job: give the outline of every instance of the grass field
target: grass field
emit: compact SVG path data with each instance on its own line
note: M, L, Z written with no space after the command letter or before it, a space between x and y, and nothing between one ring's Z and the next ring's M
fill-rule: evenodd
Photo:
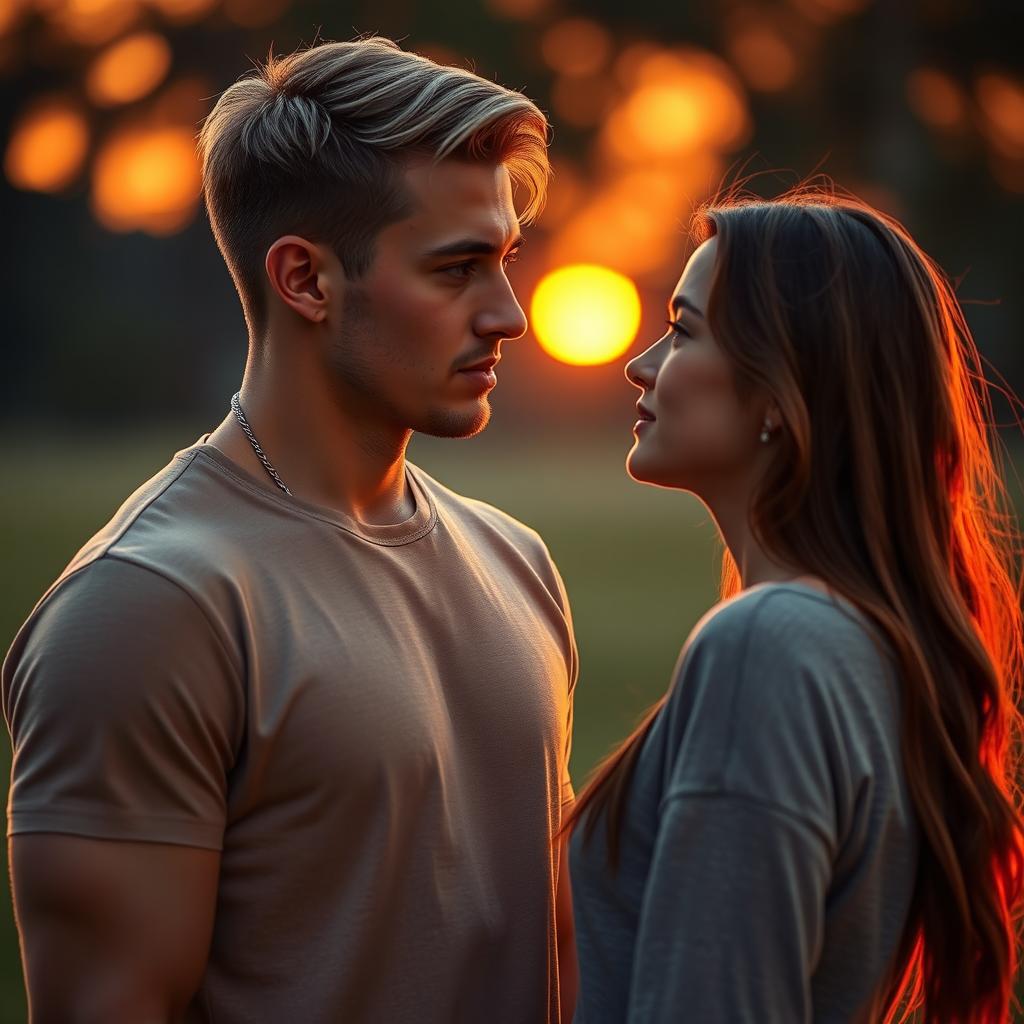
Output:
M495 503L542 532L562 572L572 601L581 659L581 676L577 693L573 772L577 784L600 756L629 729L639 712L663 691L682 642L692 625L714 601L717 573L713 533L704 510L692 499L635 485L625 477L622 467L628 436L581 443L555 439L514 444L491 432L469 442L440 442L418 437L411 458L454 489ZM202 431L178 428L131 435L74 437L0 436L4 459L4 497L0 509L0 561L4 582L0 595L0 641L5 649L38 597L89 535L102 525L131 491ZM0 905L0 1024L13 1024L26 1020L20 965L9 898ZM9 772L9 743L0 741L0 773Z
M635 485L622 472L628 437L597 438L582 442L565 438L523 439L517 445L493 430L468 443L416 439L411 458L454 489L495 503L542 532L562 572L572 603L581 658L581 675L577 693L573 773L578 786L596 760L629 729L641 710L664 691L681 644L691 627L716 599L718 561L714 531L702 506L688 497ZM0 590L0 641L5 649L37 598L83 542L108 519L126 495L196 437L202 428L178 428L115 436L55 437L0 435L5 482L0 512L0 565L5 585ZM0 904L0 1024L13 1024L26 1020L20 965L9 898ZM9 744L0 740L0 772L9 772Z

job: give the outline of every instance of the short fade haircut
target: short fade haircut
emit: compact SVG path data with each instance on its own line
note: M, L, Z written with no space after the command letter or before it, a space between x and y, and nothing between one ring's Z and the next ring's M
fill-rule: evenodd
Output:
M455 158L505 164L514 183L528 192L521 220L531 222L543 206L549 173L547 119L531 100L463 69L440 65L385 38L374 36L352 41L325 43L279 58L269 57L267 63L234 83L221 96L199 132L204 198L214 235L237 288L249 328L254 335L266 328L264 275L265 254L275 239L291 232L332 247L348 277L358 280L372 265L375 239L382 228L409 215L412 206L402 187L401 173L411 160Z

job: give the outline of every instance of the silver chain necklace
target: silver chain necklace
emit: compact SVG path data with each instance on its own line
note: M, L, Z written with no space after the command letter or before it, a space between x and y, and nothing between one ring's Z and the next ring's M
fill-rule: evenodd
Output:
M292 497L292 493L283 481L263 451L245 417L240 404L240 392L235 392L230 401L230 406L243 431L248 438L257 456L269 475L275 483L286 494Z

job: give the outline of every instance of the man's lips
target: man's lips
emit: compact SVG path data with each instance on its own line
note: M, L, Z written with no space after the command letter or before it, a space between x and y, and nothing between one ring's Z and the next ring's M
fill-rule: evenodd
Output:
M500 356L490 356L470 365L461 368L458 372L469 373L486 373L492 371L496 365L500 362Z
M497 379L494 369L500 360L500 356L489 356L458 370L455 376L461 376L466 381L470 383L474 390L483 393L489 391L497 385Z

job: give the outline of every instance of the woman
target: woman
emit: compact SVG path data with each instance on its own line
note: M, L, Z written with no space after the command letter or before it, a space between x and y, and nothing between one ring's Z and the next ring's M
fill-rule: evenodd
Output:
M572 816L571 862L581 974L577 1022L873 1022L900 1019L918 1005L927 1024L1006 1021L1015 963L1014 915L1021 898L1022 832L1013 783L1022 638L1012 532L988 441L981 361L948 282L898 223L856 200L804 189L772 202L729 200L697 217L697 247L672 295L667 333L626 367L628 379L642 391L628 470L637 481L694 492L712 512L726 546L722 602L698 624L682 653L673 687L634 733L594 774Z

